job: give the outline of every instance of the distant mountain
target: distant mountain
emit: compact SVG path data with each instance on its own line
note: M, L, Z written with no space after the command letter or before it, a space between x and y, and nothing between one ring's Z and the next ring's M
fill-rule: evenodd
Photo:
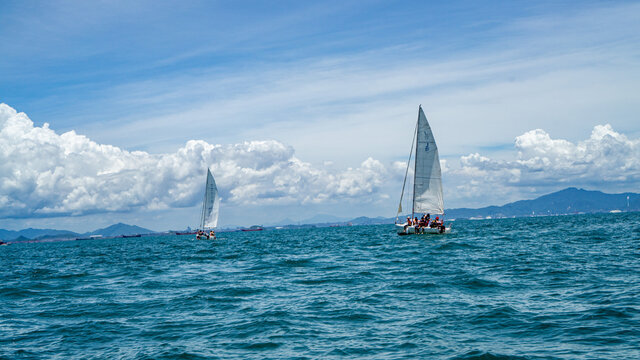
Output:
M84 236L99 235L106 237L118 236L123 235L130 235L145 234L154 233L154 231L137 226L122 223L118 223L110 226L106 228L100 229L94 231L83 234Z
M18 242L27 241L31 241L32 239L26 237L21 235L22 236L20 236L16 238L11 240Z
M506 204L502 206L490 206L476 209L462 208L446 210L447 218L485 218L489 216L493 218L500 217L515 217L539 215L550 215L565 214L609 212L614 210L627 211L640 211L640 194L634 193L608 194L598 191L591 191L573 187L542 196L532 200L522 200ZM627 195L629 199L629 208L627 208Z
M0 229L0 240L12 240L20 236L18 232L9 230Z
M37 229L29 228L24 230L15 231L0 229L0 239L9 240L15 240L21 236L28 239L32 239L41 238L45 236L50 237L68 237L73 237L79 235L77 233L65 230L47 229Z
M319 214L307 219L300 221L300 223L312 224L313 223L332 223L343 222L347 221L347 218L344 218L332 215L323 214Z
M133 225L118 223L105 228L82 234L66 230L46 229L34 229L32 228L16 231L0 229L0 240L15 241L22 241L35 239L37 240L61 238L70 238L87 237L93 235L101 235L104 237L113 237L123 235L149 234L155 231Z
M79 236L79 234L74 232L66 231L62 231L61 233L49 234L39 236L33 239L39 240L50 239L71 238L75 238Z

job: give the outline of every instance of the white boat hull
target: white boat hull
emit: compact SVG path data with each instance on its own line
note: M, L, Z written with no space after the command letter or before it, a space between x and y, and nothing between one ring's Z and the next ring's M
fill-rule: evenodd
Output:
M446 227L443 232L441 228L427 228L421 227L417 232L415 226L406 226L406 224L396 224L397 233L400 235L410 235L417 234L415 235L430 234L446 234L451 232L451 227Z

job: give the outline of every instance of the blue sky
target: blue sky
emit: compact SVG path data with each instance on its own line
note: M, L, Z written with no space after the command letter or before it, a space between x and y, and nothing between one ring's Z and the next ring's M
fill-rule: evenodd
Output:
M224 198L220 224L266 223L286 218L297 220L325 212L339 216L392 216L398 196L401 162L406 158L418 104L423 104L449 171L444 173L445 203L448 207L479 206L532 197L573 184L612 192L637 190L639 172L631 158L637 153L640 67L640 5L636 2L585 1L513 2L416 2L348 1L313 3L301 2L131 2L1 2L0 8L0 102L28 116L36 129L47 125L57 136L71 131L98 144L157 157L180 153L191 139L222 147L197 161L218 170ZM34 170L32 177L8 176L16 170L5 166L5 184L0 190L6 205L25 209L19 212L3 212L4 228L49 225L74 229L98 227L111 221L133 222L155 229L194 225L198 206L195 194L165 200L145 192L136 202L120 207L99 199L118 198L122 188L105 186L104 195L87 188L88 203L71 195L60 197L38 190L35 197L28 190L45 186ZM608 154L620 160L617 179L592 174L589 169L607 170L597 166L568 169L573 164L599 160L594 154ZM88 182L123 169L103 169L116 161L128 169L140 165L140 157L124 153L103 158L105 166L81 177ZM238 151L251 157L259 141L275 141L259 147L261 156L231 166L218 160ZM534 162L545 160L568 166L543 170L546 175L523 178ZM73 162L32 165L40 172L60 168L70 175ZM53 177L51 188L71 190L73 181ZM171 186L182 189L193 181L175 178ZM249 171L255 184L243 184L237 177ZM574 158L559 160L553 151L572 152ZM619 139L614 152L606 153L609 139ZM317 177L332 179L322 182L323 190L315 194ZM296 188L296 180L315 184L312 188ZM64 201L65 207L53 206L54 201ZM548 138L531 130L543 130Z

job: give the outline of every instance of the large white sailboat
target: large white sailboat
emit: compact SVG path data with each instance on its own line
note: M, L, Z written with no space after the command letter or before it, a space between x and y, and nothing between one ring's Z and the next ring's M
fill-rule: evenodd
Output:
M206 238L209 238L209 233L217 227L219 212L220 199L218 194L218 190L213 176L209 168L207 171L207 177L204 197L203 201L200 225L199 230L204 231Z
M398 223L398 218L403 213L402 204L409 170L413 153L415 152L414 162L413 187L411 206L411 219L415 218L418 214L423 215L429 214L432 221L437 216L444 216L444 207L441 176L441 171L438 150L432 131L421 106L419 108L418 117L406 171L395 224L400 235L419 234L439 234L451 232L451 228L443 224L435 227L425 226L417 226L417 224L409 224L407 220L403 223Z

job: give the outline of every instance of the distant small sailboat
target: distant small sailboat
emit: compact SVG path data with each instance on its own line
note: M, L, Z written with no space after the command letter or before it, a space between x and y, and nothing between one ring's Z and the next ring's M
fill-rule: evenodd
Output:
M440 165L438 149L432 131L421 106L420 106L415 130L401 194L398 210L395 223L397 227L399 235L449 233L451 228L445 226L443 221L441 225L436 227L420 226L406 222L398 224L398 217L403 213L402 204L409 169L413 152L415 151L413 186L411 220L417 214L444 215L444 207Z
M201 235L200 234L196 235L198 239L203 238L209 239L210 237L208 232L214 231L217 226L218 221L220 200L216 184L210 169L207 169L207 177L203 202L200 225L199 229L205 233ZM215 240L215 231L213 237Z

